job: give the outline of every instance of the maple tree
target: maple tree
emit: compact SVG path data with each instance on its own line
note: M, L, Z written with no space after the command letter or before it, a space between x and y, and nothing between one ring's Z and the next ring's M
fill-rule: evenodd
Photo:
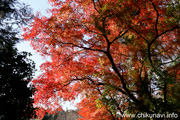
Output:
M180 105L178 101L180 93L179 92L180 88L179 84L180 76L180 17L180 5L178 0L63 0L49 0L52 8L49 12L51 17L42 17L38 14L30 28L26 28L24 36L25 40L30 40L33 47L44 56L50 56L52 60L42 64L41 68L43 72L38 78L33 80L37 90L34 97L36 104L43 104L47 112L52 112L57 108L62 109L60 105L61 100L70 101L74 100L80 94L82 99L78 106L80 110L79 114L83 117L79 120L98 120L121 119L122 114L143 112L152 113L180 113Z

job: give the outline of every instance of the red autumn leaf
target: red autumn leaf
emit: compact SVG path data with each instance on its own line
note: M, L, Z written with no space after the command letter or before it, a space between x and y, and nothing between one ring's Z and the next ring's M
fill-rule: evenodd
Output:
M173 88L167 87L177 83L178 90L177 75L180 68L179 64L180 52L180 31L179 20L180 16L178 12L180 3L168 0L92 0L48 0L52 5L51 15L49 18L37 16L32 24L30 29L25 29L24 39L31 41L33 47L43 55L51 57L51 62L44 63L41 67L43 71L41 75L36 79L33 82L37 90L35 96L36 105L43 104L47 110L52 111L60 107L61 100L73 101L80 94L82 99L78 106L80 110L81 119L95 120L100 119L120 119L122 114L143 112L154 113L161 113L162 111L166 113L178 112L180 107L177 100L179 93L177 90L174 100L172 94ZM96 104L97 100L102 102Z

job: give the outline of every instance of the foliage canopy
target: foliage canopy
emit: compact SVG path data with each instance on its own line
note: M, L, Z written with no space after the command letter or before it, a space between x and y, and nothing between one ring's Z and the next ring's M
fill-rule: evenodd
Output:
M53 7L49 12L52 16L48 17L43 17L37 16L31 26L31 28L25 28L24 38L31 41L33 47L44 56L51 56L51 62L46 62L41 65L43 72L38 78L33 80L33 82L37 90L35 94L35 100L36 104L40 103L46 105L46 111L52 112L57 107L60 109L59 103L61 99L70 101L75 99L78 95L82 95L82 99L78 106L80 110L81 120L99 120L120 119L122 114L143 112L152 113L171 113L173 112L180 113L180 105L178 101L180 97L180 88L179 84L180 76L180 14L180 4L178 0L63 0L49 0Z

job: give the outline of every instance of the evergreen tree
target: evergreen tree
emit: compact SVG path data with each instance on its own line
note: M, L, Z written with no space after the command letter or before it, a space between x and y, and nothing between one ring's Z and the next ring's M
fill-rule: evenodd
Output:
M27 58L30 54L26 52L19 53L15 47L15 44L19 42L20 38L18 36L20 29L17 27L27 24L30 19L31 21L31 13L29 8L24 4L19 3L17 0L0 0L0 104L0 119L5 120L18 120L33 117L31 116L32 114L34 109L32 103L33 103L33 99L31 98L33 94L34 90L33 86L27 87L29 86L27 86L32 78L33 75L35 70L35 66L34 62Z

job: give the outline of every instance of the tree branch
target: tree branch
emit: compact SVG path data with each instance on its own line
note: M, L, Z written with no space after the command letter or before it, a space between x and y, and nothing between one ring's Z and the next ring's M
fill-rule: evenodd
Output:
M94 8L99 14L99 11L96 7L95 1L93 0L92 0L94 7Z
M77 45L76 45L73 43L60 43L62 44L71 45L75 47L81 48L87 50L96 51L106 53L106 51L99 49L94 49L90 47L85 47Z
M119 32L119 35L113 41L109 43L111 44L119 38L123 37L130 30L130 28L125 31L123 34L121 34L122 33L122 31ZM121 34L121 35L120 34Z
M176 26L172 28L163 32L155 37L148 45L148 58L151 64L153 64L151 57L151 45L156 41L154 40L158 40L156 39L163 35L167 33L168 32L172 31L176 29L179 29L180 27L180 26Z
M159 13L156 7L152 1L152 0L149 1L151 2L153 6L155 11L156 11L157 17L156 15L156 20L155 27L157 37L158 35L158 23Z

